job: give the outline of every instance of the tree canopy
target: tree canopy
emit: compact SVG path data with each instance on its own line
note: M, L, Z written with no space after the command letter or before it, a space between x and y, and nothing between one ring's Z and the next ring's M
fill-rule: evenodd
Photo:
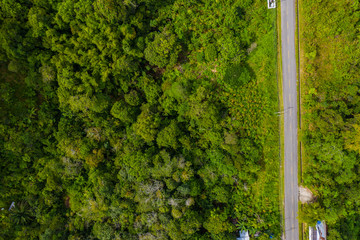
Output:
M253 236L258 231L263 239L271 235L280 238L278 116L276 69L276 13L268 10L264 1L240 0L223 1L153 0L64 0L0 0L0 157L0 207L7 208L14 200L15 209L0 211L0 235L5 239L234 239L238 229L247 228ZM253 51L247 51L255 41L257 46ZM357 142L356 135L349 145Z

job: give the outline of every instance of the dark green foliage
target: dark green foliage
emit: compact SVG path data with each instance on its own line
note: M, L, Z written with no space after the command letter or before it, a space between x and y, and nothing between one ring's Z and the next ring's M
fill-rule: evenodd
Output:
M233 0L229 1L107 0L31 0L0 0L0 208L6 208L0 214L0 239L211 239L226 240L236 238L236 225L242 223L245 228L263 232L270 228L278 238L280 234L278 195L278 168L277 117L271 113L277 111L275 66L267 63L274 60L275 46L268 51L268 42L274 43L275 12L268 12L264 1ZM252 54L244 54L252 42L257 42L258 49ZM358 135L348 133L349 148L357 142ZM6 211L13 200L16 208ZM259 21L266 22L262 27L257 25ZM349 164L353 164L353 158L348 158Z
M235 88L240 87L251 81L252 78L250 70L249 71L248 67L244 66L241 64L236 64L227 69L227 70L226 74L224 78L225 83L226 83L232 87Z
M33 214L27 203L23 202L19 202L21 203L17 203L16 207L15 207L10 211L9 216L12 222L16 225L24 225L28 224L35 219L33 219Z

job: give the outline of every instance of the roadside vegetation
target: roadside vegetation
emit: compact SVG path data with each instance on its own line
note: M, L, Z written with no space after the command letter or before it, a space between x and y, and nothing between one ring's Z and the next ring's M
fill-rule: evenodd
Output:
M302 138L304 149L303 161L304 165L303 182L316 196L315 203L304 205L300 216L301 220L311 225L315 224L317 220L325 220L328 225L328 239L357 239L360 235L360 173L360 81L360 61L359 34L360 2L347 0L341 1L300 1L301 19L301 61L302 101Z
M248 229L251 235L260 234L259 239L280 238L279 181L279 131L276 68L276 12L267 9L266 2L261 0L203 1L175 0L171 1L148 0L128 1L102 0L31 0L4 1L0 4L0 177L0 208L0 235L5 239L212 239L235 239L239 229ZM15 202L15 208L7 212L11 202Z

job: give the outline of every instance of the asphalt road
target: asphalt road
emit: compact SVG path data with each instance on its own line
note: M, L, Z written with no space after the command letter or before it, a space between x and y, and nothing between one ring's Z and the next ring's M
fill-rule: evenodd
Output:
M297 113L297 73L295 55L295 21L296 17L295 10L295 0L281 0L281 33L282 55L283 96L284 108L284 150L285 164L284 168L285 194L285 240L299 240L298 208L298 180L297 176L298 170L298 141L297 128L298 124Z

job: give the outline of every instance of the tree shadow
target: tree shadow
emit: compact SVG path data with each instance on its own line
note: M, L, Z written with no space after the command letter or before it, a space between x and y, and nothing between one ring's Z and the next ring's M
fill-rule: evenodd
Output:
M251 67L246 63L237 63L239 64L234 64L228 68L227 69L224 78L224 82L233 88L239 88L251 81L256 77L255 73Z

